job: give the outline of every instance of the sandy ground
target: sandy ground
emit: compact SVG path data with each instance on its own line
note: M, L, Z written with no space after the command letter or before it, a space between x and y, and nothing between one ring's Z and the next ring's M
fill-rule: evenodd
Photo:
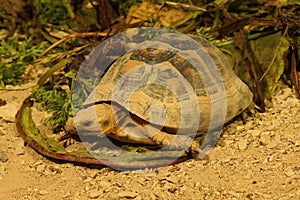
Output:
M119 172L106 167L98 169L75 165L70 163L58 163L41 156L29 147L25 146L23 141L18 135L15 125L15 115L23 99L28 96L30 90L22 91L0 91L0 98L8 103L0 108L0 199L7 200L17 199L44 200L75 199L81 200L90 199L171 199L278 199L283 200L300 199L300 104L291 89L283 86L268 105L266 113L259 113L246 119L247 123L243 124L240 118L225 127L223 135L218 144L210 154L208 160L196 161L191 159L182 163L157 169L132 172Z

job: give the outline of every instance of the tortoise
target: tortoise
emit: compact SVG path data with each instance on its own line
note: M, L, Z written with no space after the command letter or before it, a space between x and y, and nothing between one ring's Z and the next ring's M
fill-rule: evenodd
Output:
M74 118L77 131L83 135L90 134L100 136L105 135L120 141L132 143L137 143L177 149L184 149L190 151L196 158L200 150L201 144L194 139L195 136L203 134L207 131L216 129L244 111L252 102L252 94L247 85L234 74L232 61L216 47L212 45L206 40L198 36L173 33L164 33L154 39L143 42L117 59L104 74L99 83L84 104L86 108L79 111Z

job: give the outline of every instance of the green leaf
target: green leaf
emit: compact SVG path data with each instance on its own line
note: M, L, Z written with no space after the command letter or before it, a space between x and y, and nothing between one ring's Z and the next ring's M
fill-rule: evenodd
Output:
M284 70L284 63L283 56L289 47L289 43L287 39L279 32L274 34L259 38L255 40L250 42L251 46L256 57L262 69L263 73L263 77L266 81L266 86L264 89L265 98L270 99L272 95L276 88L278 82Z

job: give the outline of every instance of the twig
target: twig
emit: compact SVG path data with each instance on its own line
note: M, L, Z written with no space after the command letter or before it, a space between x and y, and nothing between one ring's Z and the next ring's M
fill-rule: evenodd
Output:
M300 82L296 67L297 67L296 59L297 43L296 39L294 37L293 40L292 47L291 64L291 76L293 83L296 95L299 100L300 98Z
M269 65L268 66L267 70L266 70L259 80L260 83L265 77L268 73L270 71L271 67L275 61L278 50L280 47L283 41L283 39L286 35L288 30L288 26L287 26L281 38L279 43L274 51L272 59Z
M185 9L195 11L200 11L205 12L208 10L192 5L184 4L171 2L167 1L166 3L165 1L165 4L172 7Z
M68 40L72 38L79 37L94 37L92 36L100 37L111 36L112 34L105 33L101 32L88 32L84 33L77 33L69 35L56 42L46 49L39 57L40 58L44 56L50 51L59 45Z
M244 30L242 28L240 31L240 37L245 41L244 45L240 46L238 44L238 46L243 53L244 58L248 60L249 61L250 71L253 78L253 89L254 97L259 105L258 105L263 113L265 110L264 96L262 92L262 90L260 86L256 68L255 66L260 66L251 48L248 40Z
M20 88L0 88L0 91L24 91L30 89L31 89L36 86L28 86L30 87Z

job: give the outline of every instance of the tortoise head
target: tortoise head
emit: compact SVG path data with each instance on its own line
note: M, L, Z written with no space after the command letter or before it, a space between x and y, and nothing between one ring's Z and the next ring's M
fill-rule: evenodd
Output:
M111 109L110 105L106 104L96 104L94 105L89 107L85 109L80 110L75 117L75 121L76 127L79 133L82 132L83 134L87 134L89 133L97 135L105 135L110 133L113 131L114 123Z

